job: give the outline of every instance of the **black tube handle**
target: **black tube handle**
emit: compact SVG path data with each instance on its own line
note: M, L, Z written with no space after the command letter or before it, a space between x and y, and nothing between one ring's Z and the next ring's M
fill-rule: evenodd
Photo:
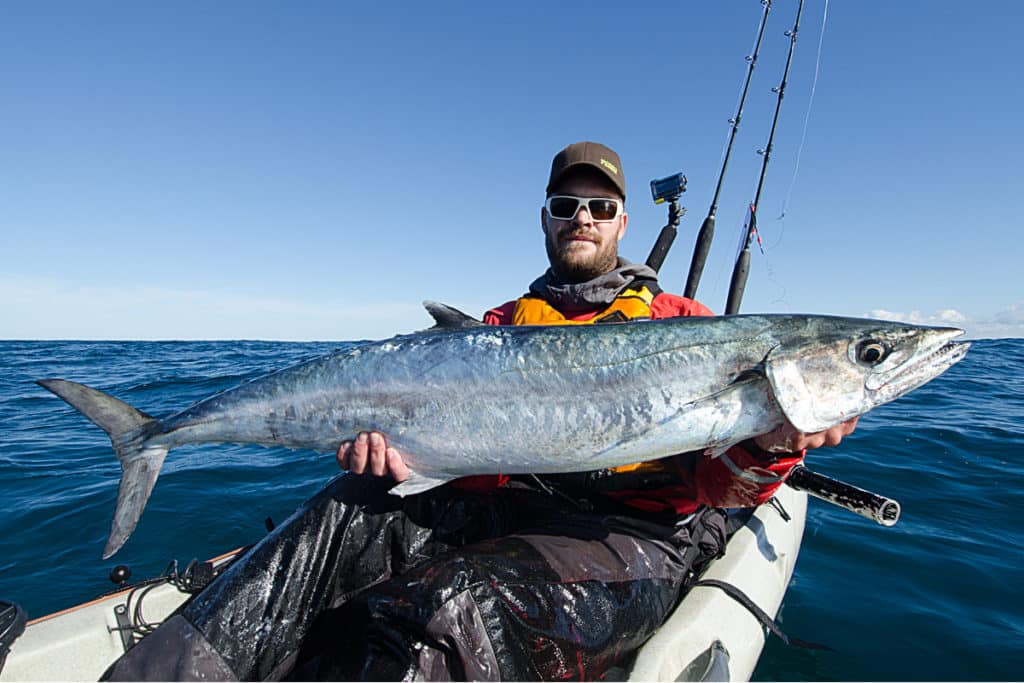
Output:
M738 256L733 271L725 313L730 315L738 313L744 293L749 271L751 255L749 247L745 247Z
M655 272L659 271L677 235L677 227L671 223L663 227L646 261L646 265L652 268Z
M786 482L789 486L797 490L805 491L809 494L872 520L883 526L892 526L896 524L901 514L901 505L896 501L810 470L802 465L798 465L791 470Z
M655 271L659 271L677 235L677 227L686 211L685 207L680 207L676 198L670 201L668 216L668 222L662 229L645 263Z
M687 298L694 299L705 265L713 239L715 227L715 219L714 215L707 215L700 229L691 262L687 280L683 295Z

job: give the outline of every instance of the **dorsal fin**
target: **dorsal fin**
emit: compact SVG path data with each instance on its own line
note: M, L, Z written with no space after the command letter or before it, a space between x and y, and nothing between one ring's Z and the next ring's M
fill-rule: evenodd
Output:
M430 301L424 301L423 304L428 312L434 319L436 324L431 329L453 329L479 327L486 324L455 308L441 303Z

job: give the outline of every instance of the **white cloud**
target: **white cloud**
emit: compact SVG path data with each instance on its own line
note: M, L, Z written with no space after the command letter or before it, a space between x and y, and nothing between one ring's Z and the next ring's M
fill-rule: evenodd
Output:
M1016 303L988 318L978 321L976 338L1004 338L1008 337L1019 338L1024 338L1024 304Z
M876 309L866 313L867 317L906 322L914 324L962 327L966 332L966 337L973 339L996 338L1024 338L1024 304L1014 303L1005 309L987 317L974 318L954 309L945 309L929 314L914 310L907 313Z
M908 313L891 311L883 309L874 309L868 313L867 317L885 320L890 320L925 325L937 325L965 323L970 319L961 312L951 309L942 310L931 314L924 314L920 311L914 310Z
M0 277L0 339L256 339L279 340L350 340L387 337L429 326L431 322L417 301L401 302L326 300L294 300L232 291L178 289L145 286L129 288L86 286L50 279L17 279Z

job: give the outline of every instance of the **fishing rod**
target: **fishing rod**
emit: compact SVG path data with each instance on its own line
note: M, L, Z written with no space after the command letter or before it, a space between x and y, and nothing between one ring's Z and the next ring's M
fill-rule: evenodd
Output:
M744 106L764 34L771 5L771 0L762 0L763 10L753 54L747 56L748 66L745 82L736 114L729 122L732 126L721 169L708 213L702 224L692 256L690 267L683 295L688 298L694 299L713 239L719 198L728 164L743 112Z
M894 526L898 520L901 512L900 504L896 501L810 470L801 464L793 468L786 480L787 485L872 520L883 526ZM756 208L760 200L797 36L803 4L800 0L793 29L785 33L791 40L781 85L771 90L779 95L767 145L763 152L764 158L754 201L751 208L742 251L737 259L730 288L726 314L738 313L749 271L750 255L750 244L756 231ZM743 106L770 7L770 0L764 0L765 8L754 54L752 58L737 115L733 122L733 129L709 214L703 225L694 254L685 294L690 299L695 294L713 234L717 202L732 145L742 113ZM703 253L698 254L698 249L703 249Z
M738 312L745 288L750 266L750 245L756 233L756 216L770 158L790 68L797 38L804 0L800 0L793 29L784 34L790 38L790 45L781 84L771 90L778 94L776 107L767 144L764 150L758 150L763 156L763 162L754 200L750 206L743 244L734 266L725 313L734 314Z
M718 201L730 155L742 115L745 101L762 41L772 0L761 0L764 10L761 18L754 50L746 58L749 63L745 82L736 116L729 120L732 129L709 213L702 224L692 258L684 296L694 298L713 238ZM686 188L687 178L681 173L675 175L651 181L651 192L655 204L669 203L668 222L662 229L646 260L646 264L654 270L659 271L676 237L679 223L686 210L678 204L679 197Z
M901 509L897 501L812 471L799 464L790 473L786 480L788 486L868 518L884 526L892 526L897 522ZM748 58L749 64L746 79L735 118L730 120L732 129L710 209L698 237L684 294L691 299L695 294L713 237L718 201L733 144L737 131L771 7L771 0L761 0L764 8L754 51ZM800 0L794 28L786 33L790 40L790 46L781 86L771 89L778 94L778 100L755 197L745 237L744 249L737 260L730 289L726 313L738 313L749 269L749 245L756 231L755 208L759 202L793 53L803 4ZM646 261L647 265L658 272L677 234L677 228L685 208L678 205L678 199L686 189L687 179L681 172L672 176L651 181L651 191L655 204L669 202L669 221L662 229Z

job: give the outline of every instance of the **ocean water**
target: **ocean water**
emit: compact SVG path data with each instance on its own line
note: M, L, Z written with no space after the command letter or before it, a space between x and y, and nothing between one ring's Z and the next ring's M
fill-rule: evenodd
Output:
M927 386L862 418L857 431L838 448L813 451L807 463L813 469L900 500L904 513L897 527L885 528L812 498L800 560L778 620L788 634L829 644L832 652L793 649L771 640L754 675L757 680L1021 680L1024 670L1024 340L977 341L964 361ZM72 379L106 390L152 415L170 414L209 394L339 347L345 343L209 342L19 342L0 342L0 496L6 513L0 518L0 596L19 602L34 618L86 600L113 587L107 577L113 565L127 563L137 579L161 574L171 560L203 559L260 539L267 516L280 521L337 472L332 457L308 452L233 445L179 448L170 454L138 529L113 560L100 560L115 501L119 469L105 434L32 381L53 376Z

